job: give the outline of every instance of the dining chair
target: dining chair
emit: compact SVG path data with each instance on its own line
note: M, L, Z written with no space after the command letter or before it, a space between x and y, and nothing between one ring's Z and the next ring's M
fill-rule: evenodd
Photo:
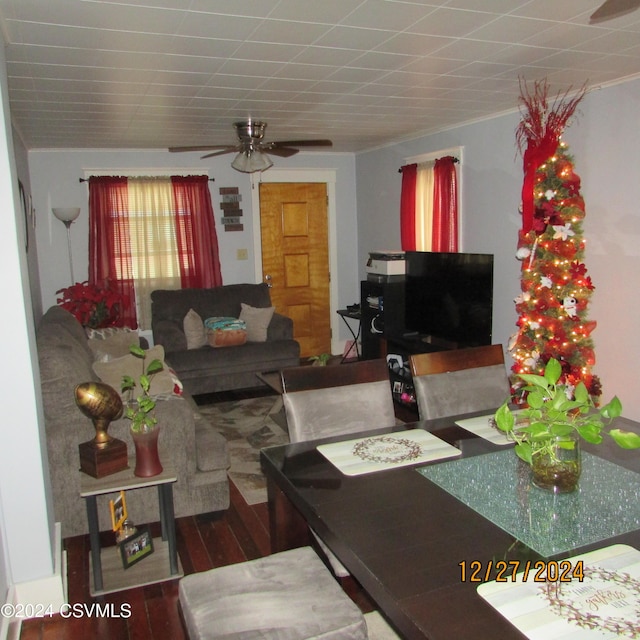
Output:
M387 365L384 358L330 366L305 366L283 369L281 375L284 405L290 439L292 443L334 436L343 436L374 429L384 429L395 425L396 421ZM350 574L313 530L314 535L337 577L346 578Z
M178 590L180 612L190 640L197 640L265 638L286 640L320 638L328 640L366 640L368 636L367 623L361 611L342 589L313 549L307 546L277 553L257 559L220 567L186 576L180 580Z
M505 367L503 350L500 344L411 355L409 361L418 407L420 419L425 420L495 408L499 406L509 397L510 387Z

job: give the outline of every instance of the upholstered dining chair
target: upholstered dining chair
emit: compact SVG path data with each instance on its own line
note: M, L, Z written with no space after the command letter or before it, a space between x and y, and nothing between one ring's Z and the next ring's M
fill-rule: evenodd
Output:
M505 367L503 350L500 344L411 355L409 360L420 418L424 420L495 408L501 405L509 395L510 387Z
M290 439L292 443L328 437L353 434L367 430L388 428L395 425L396 421L387 365L384 358L332 366L305 366L283 369L281 375L284 405ZM349 576L348 572L322 540L312 531L337 577L342 578Z
M277 553L257 559L224 566L186 576L179 581L179 596L180 610L189 640L236 640L265 638L286 640L320 638L327 640L366 640L368 636L366 620L360 610L339 585L313 549L307 546Z

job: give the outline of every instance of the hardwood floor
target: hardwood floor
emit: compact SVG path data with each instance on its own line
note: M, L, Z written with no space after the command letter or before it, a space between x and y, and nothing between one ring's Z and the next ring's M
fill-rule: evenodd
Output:
M50 617L29 619L23 622L20 640L163 640L182 640L187 638L180 617L178 602L178 580L127 590L93 599L89 592L89 537L85 535L64 539L64 546L67 552L68 572L68 595L73 614L65 619L59 614ZM225 512L178 518L176 524L178 551L185 575L264 556L270 553L267 503L249 506L231 481L230 484L230 508ZM365 613L374 608L365 594L353 584L346 590ZM113 544L113 533L101 533L103 546ZM160 535L159 523L152 523L151 528L153 536ZM216 397L217 401L233 399L228 396Z

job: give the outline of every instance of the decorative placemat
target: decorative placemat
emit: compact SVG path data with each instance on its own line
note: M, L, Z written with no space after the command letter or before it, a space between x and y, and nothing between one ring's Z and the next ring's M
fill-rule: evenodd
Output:
M640 474L585 452L582 453L582 473L577 492L556 495L532 485L530 467L519 459L512 448L424 467L417 471L493 523L544 557L549 557L640 529Z
M318 446L317 450L344 474L352 476L447 458L461 455L461 451L430 433L420 429L409 430L327 444Z
M496 445L513 445L514 441L507 438L505 434L493 425L494 413L484 415L466 419L457 420L456 424L468 431Z
M544 582L536 581L536 572L530 570L524 582L525 571L518 573L513 581L509 575L506 582L489 582L480 585L477 590L482 597L530 640L588 640L622 638L640 638L640 552L628 545L615 545L562 561L567 562L583 574L582 580ZM549 578L556 578L555 566L548 565L547 569Z

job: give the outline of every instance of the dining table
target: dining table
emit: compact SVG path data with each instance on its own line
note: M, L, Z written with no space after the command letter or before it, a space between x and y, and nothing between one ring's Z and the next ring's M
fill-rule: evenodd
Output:
M463 639L484 640L566 636L528 630L520 619L510 620L500 602L521 599L522 571L544 576L535 589L571 589L582 583L580 567L588 564L592 554L627 552L633 554L640 550L640 452L618 448L606 434L602 444L581 446L583 471L578 490L572 494L557 494L537 488L531 482L529 466L517 458L512 445L492 425L493 410L375 429L375 416L371 417L371 429L362 433L264 448L261 452L261 466L267 482L269 523L272 553L310 544L309 528L313 529L338 557L401 638L439 640ZM620 416L611 426L640 433L640 423ZM638 575L635 603L640 603L640 579ZM558 598L549 596L551 607Z

